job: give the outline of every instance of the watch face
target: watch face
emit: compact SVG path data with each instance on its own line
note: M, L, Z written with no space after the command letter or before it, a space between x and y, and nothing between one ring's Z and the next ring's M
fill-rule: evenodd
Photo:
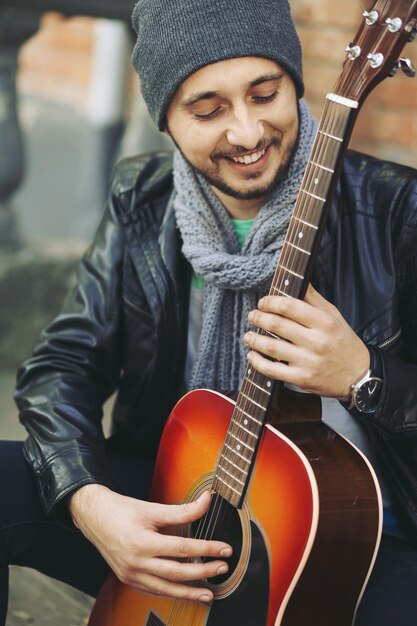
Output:
M371 378L366 381L356 390L355 399L355 405L358 411L370 413L375 411L378 405L382 389L382 382L379 378Z

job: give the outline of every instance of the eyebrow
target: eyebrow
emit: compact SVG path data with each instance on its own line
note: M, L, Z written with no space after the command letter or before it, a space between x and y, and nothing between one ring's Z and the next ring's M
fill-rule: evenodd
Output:
M188 108L194 105L198 102L211 99L219 95L217 91L206 91L193 94L182 102L182 107ZM275 72L277 73L263 75L259 77L248 83L246 87L247 89L255 87L266 82L279 81L283 78L284 75L283 72Z

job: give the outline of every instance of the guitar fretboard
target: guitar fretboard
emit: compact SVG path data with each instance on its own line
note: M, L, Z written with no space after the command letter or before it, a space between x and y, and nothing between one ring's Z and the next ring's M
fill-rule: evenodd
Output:
M331 93L327 100L291 218L269 293L288 297L303 298L319 241L323 222L329 208L327 200L335 178L346 136L350 130L354 106ZM213 483L213 489L236 507L241 506L254 465L259 444L265 424L268 405L273 389L273 381L260 374L248 366L239 393L223 448L218 463ZM265 331L258 331L265 335Z

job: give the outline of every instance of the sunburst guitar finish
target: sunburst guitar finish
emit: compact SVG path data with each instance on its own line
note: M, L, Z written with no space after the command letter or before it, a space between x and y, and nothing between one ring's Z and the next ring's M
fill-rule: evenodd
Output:
M374 559L380 530L378 490L366 461L354 448L320 421L281 423L280 432L270 425L265 428L243 505L238 509L214 494L210 511L199 525L176 529L177 534L221 539L231 543L235 549L228 574L211 581L215 598L212 606L166 599L135 592L111 575L101 590L89 621L90 626L229 626L233 623L242 626L351 626L355 611ZM163 503L180 503L195 500L205 489L211 489L213 477L230 423L235 403L218 393L201 390L189 393L176 405L165 428L158 455L151 500ZM207 533L201 532L201 524L206 525Z

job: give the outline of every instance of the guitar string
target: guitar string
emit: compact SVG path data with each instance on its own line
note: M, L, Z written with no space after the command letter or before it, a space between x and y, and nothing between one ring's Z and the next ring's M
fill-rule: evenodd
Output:
M191 612L192 610L193 604L183 601L174 601L167 624L169 625L180 624L184 624L184 611ZM195 537L196 538L203 538L204 531L203 530L207 514L205 514L199 521L199 523ZM218 506L217 501L219 498L217 494L215 494L215 501L213 509L214 509ZM194 616L201 606L195 603ZM188 584L195 584L197 583L192 581ZM194 617L190 622L194 624ZM192 562L192 559L188 559L189 562ZM213 517L213 511L210 516Z
M278 289L286 293L285 284L285 280L291 280L285 277L289 274L280 266L291 267L294 257L299 252L291 246L285 245L283 250L282 259L277 269L277 280L273 283L278 285ZM333 130L336 126L335 120L339 119L332 102L327 101L319 128L323 132L332 135L340 129ZM323 162L328 162L328 141L324 141L324 136L318 133L313 152L310 158L310 162L322 164ZM301 202L301 210L298 201L296 204L295 210L293 215L309 223L315 224L315 220L310 217L312 200ZM306 190L313 188L312 182L321 176L317 174L318 168L314 166L310 167L310 163L307 169L303 187ZM296 234L303 231L299 226L296 221L292 219L290 223L286 241L292 243L296 238Z
M211 512L210 517L204 516L201 521L197 530L196 537L202 537L206 532L206 537L211 538L212 537L222 509L221 500L219 495L215 493L214 498L215 502ZM243 430L243 433L239 432L241 424L236 418L242 418L240 407L236 406L235 413L238 415L233 414L231 428L228 434L239 441L241 439L245 443L249 443L249 437L254 437ZM332 128L335 128L335 117L337 122L341 120L335 114L334 107L326 106L324 112L322 121L320 125L321 130L330 134L336 134ZM315 150L312 154L311 159L314 163L321 163L328 152L328 142L324 142L319 140ZM251 380L245 376L242 387L242 389L249 397L251 393L250 383L263 385L264 379L256 370ZM316 179L318 168L314 166L310 168L304 181L306 190L310 189L312 178ZM289 262L291 268L296 251L291 245L286 247L290 250L286 253L285 249L283 256L286 267ZM294 232L297 227L294 219L290 224L287 236L286 241L296 241L294 238ZM252 404L244 396L242 409L250 414L254 413ZM300 218L305 220L306 216L309 212L309 208L306 203L301 209ZM184 610L186 603L180 601L173 604L182 605L182 611L181 622L176 623L183 624ZM199 604L194 606L194 615L190 624L194 623L196 614L200 608ZM225 447L225 457L230 461L231 455ZM284 281L284 273L279 280ZM255 414L259 410L255 404ZM330 117L327 116L328 110L330 107ZM280 289L286 285L281 282ZM170 619L168 624L175 624ZM204 530L205 523L207 523L207 529ZM249 370L253 375L253 370ZM245 452L242 456L246 457ZM225 510L222 517L226 514ZM178 605L177 610L177 617L178 613ZM210 533L210 526L212 529Z
M222 526L224 519L224 512L222 521L219 526L219 516L224 508L224 501L218 493L214 493L212 497L212 503L214 500L214 505L210 507L208 516L207 514L202 518L203 522L199 524L199 529L196 534L196 538L212 539L216 527L224 527ZM207 609L201 607L201 606L195 603L189 606L194 607L194 614L190 624L194 623L197 612L200 612ZM208 526L204 529L205 523L206 521ZM182 625L184 621L177 622ZM189 611L190 613L193 609L191 607Z

